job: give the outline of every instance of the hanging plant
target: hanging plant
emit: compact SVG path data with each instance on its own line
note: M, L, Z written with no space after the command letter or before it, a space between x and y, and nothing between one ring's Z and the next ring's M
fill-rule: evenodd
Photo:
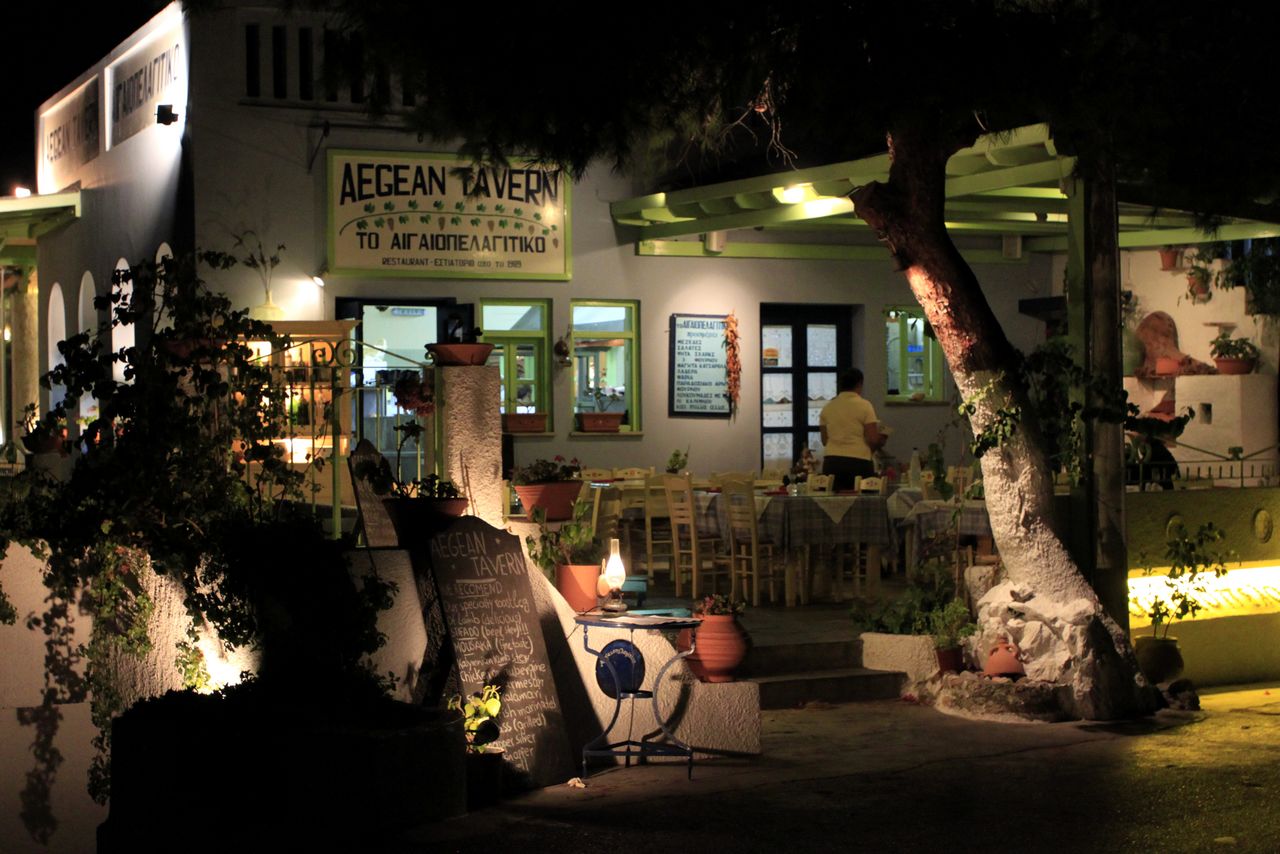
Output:
M725 338L724 345L726 353L726 396L729 402L729 412L732 419L737 413L740 394L741 376L741 367L739 337L736 315L731 311L725 318Z

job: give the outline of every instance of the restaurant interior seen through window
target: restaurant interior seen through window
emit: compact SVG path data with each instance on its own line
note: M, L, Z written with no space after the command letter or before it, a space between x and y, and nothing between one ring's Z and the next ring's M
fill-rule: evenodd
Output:
M926 322L920 310L901 307L887 309L885 317L886 367L886 400L898 402L921 401L939 402L944 400L943 357L937 341L928 333Z
M480 302L481 326L484 341L495 345L487 364L500 368L500 411L504 414L546 413L549 421L552 409L550 405L549 322L551 311L550 300L525 300L485 299Z
M639 301L594 301L576 300L571 302L571 331L574 366L574 412L610 412L623 413L621 430L633 432L640 430L639 371Z

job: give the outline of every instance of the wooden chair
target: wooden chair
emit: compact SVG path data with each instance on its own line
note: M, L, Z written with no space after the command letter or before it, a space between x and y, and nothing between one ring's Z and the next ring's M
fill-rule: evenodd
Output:
M759 606L762 577L768 582L769 602L776 601L779 576L775 571L775 544L760 539L752 479L742 480L730 479L723 484L720 501L724 503L729 524L730 594L735 598L740 581L744 599L749 595L753 606Z
M606 468L584 468L580 470L579 478L583 480L590 481L605 481L612 480L614 476L612 469Z
M646 571L651 577L656 572L656 558L665 558L668 575L674 579L674 548L663 476L650 476L645 479L644 503L645 551L645 563Z
M654 474L654 468L628 467L622 468L614 468L610 477L620 480L639 480L644 479Z
M591 519L593 538L607 545L610 538L620 538L621 503L616 490L601 488L592 488L592 514Z
M822 475L816 474L808 476L807 483L807 491L811 493L829 493L832 491L834 482L834 475Z
M948 483L954 488L954 497L961 500L974 481L972 469L968 467L960 466L948 467L946 476Z
M856 477L854 485L854 490L860 494L883 495L887 493L887 482L884 478L878 477Z
M781 483L784 476L790 474L788 470L781 468L774 468L763 468L760 472L758 480L773 483Z
M699 578L705 572L709 572L712 582L712 592L718 592L718 569L723 566L728 576L729 564L727 558L722 561L717 560L715 538L700 536L697 529L696 509L690 479L673 475L662 475L667 500L673 543L672 571L675 579L675 591L677 597L683 596L683 577L687 571L691 580L691 596L696 602L701 596Z

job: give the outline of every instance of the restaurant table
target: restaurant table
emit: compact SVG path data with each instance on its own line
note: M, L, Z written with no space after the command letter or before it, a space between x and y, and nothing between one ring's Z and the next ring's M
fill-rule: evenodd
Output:
M907 556L907 566L909 570L917 567L921 546L928 538L953 529L958 536L990 537L992 534L985 501L971 498L958 505L955 500L924 500L916 502L901 524L906 530Z
M756 506L761 536L786 552L785 599L787 606L795 606L798 594L807 601L807 591L799 591L799 581L806 552L809 548L855 544L867 547L867 565L876 569L868 572L868 588L872 596L878 592L881 557L886 548L892 555L896 550L896 537L885 496L828 494L774 495L756 493ZM727 509L716 492L699 492L695 494L699 533L726 538L728 530Z
M693 749L674 734L663 718L659 704L658 690L668 670L677 662L690 656L696 648L696 636L702 620L696 618L659 615L612 614L604 612L588 612L575 617L575 622L582 627L584 649L597 657L596 676L600 689L615 702L613 715L603 731L583 747L583 777L587 777L587 761L592 756L624 757L629 768L632 756L642 763L649 755L671 755L687 757L689 778L692 774ZM643 653L634 645L634 633L637 629L665 631L689 630L690 644L688 649L675 652L662 666L652 682L653 689L643 689L645 670ZM634 701L650 698L655 721L667 741L663 742L632 738L631 726L634 722L634 713L630 717L627 738L611 742L608 737L619 720L623 700ZM615 640L598 649L591 648L588 631L593 628L628 631L628 640Z

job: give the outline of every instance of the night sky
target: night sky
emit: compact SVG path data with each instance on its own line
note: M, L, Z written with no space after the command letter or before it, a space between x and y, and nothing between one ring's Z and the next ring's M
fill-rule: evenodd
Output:
M101 58L167 4L161 0L112 0L94 4L59 4L43 2L12 4L5 11L5 47L3 52L4 126L0 133L0 196L12 195L14 186L25 186L35 191L35 114L38 106Z

